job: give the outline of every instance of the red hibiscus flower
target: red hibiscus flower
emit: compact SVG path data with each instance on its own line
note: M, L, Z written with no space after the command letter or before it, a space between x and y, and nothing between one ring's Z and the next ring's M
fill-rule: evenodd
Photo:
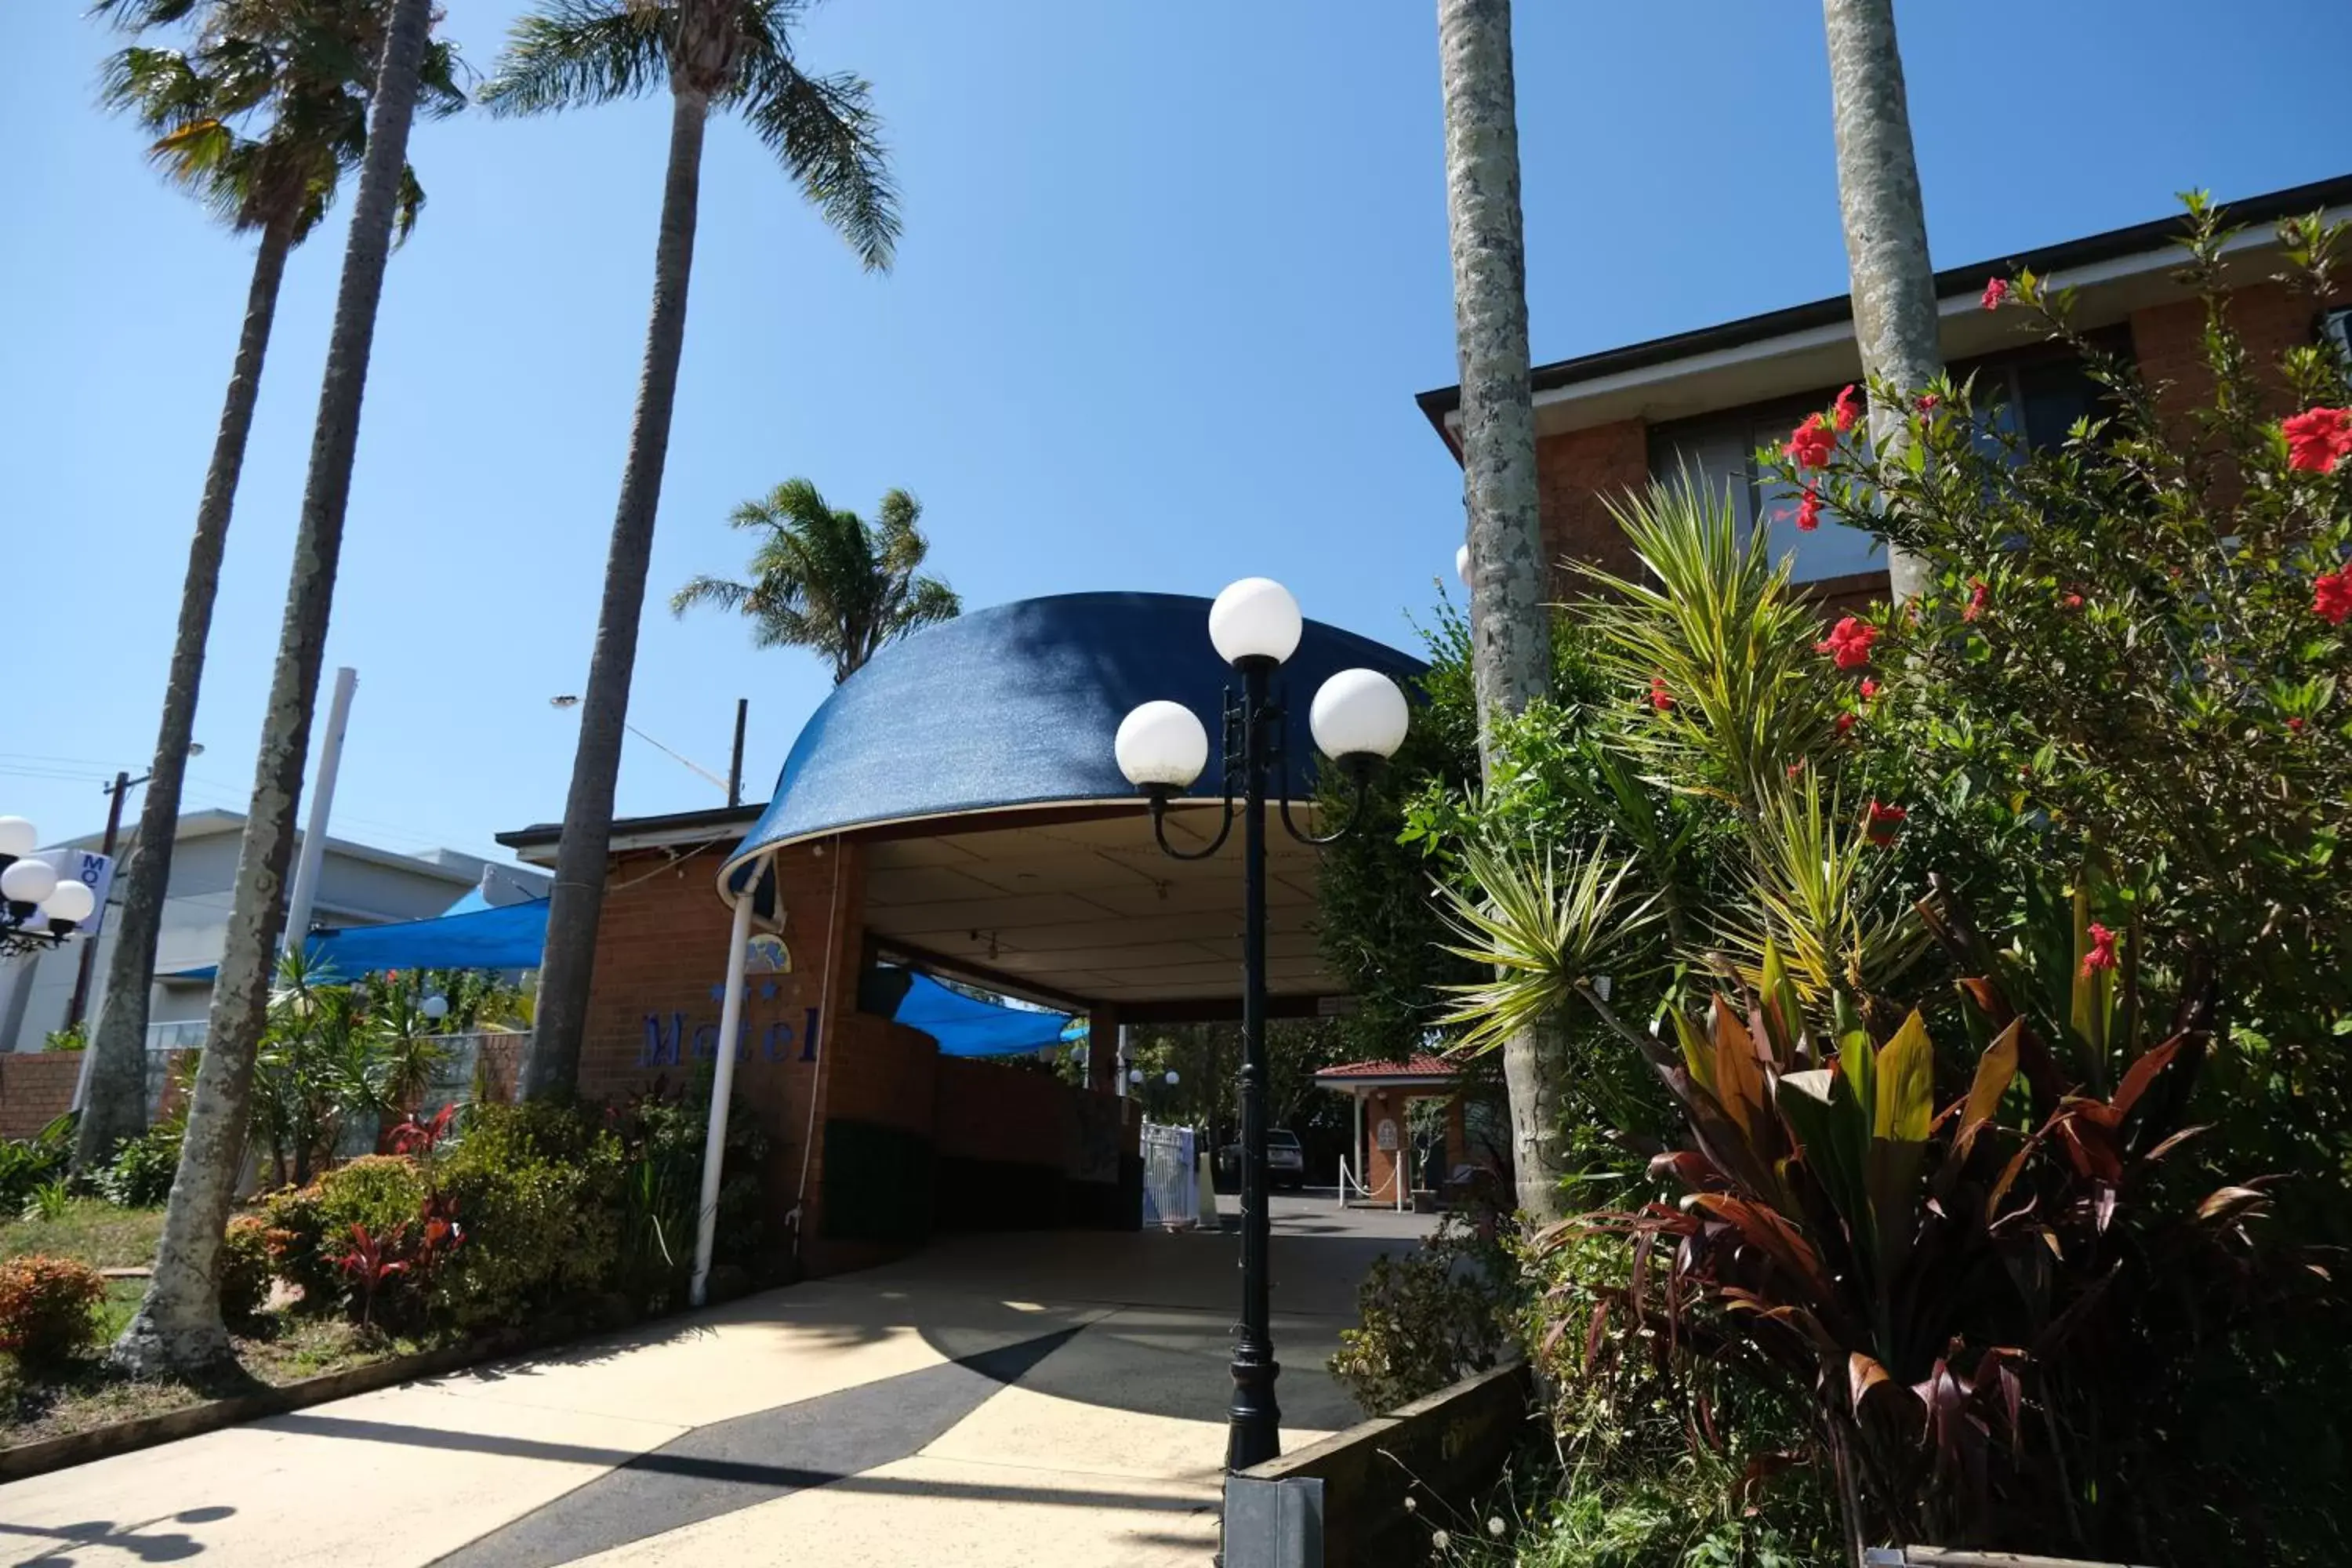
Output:
M2286 726L2291 731L2300 733L2305 726L2305 720L2300 716L2291 716L2286 721Z
M2282 430L2289 444L2289 468L2323 474L2331 473L2342 458L2352 454L2352 410L2315 406L2282 422Z
M2079 609L2084 602L2083 595L2078 592L2068 592L2062 597L2062 605L2068 609Z
M1810 486L1804 492L1795 516L1795 526L1801 531L1811 532L1819 528L1822 502L1818 489Z
M1970 578L1970 595L1961 616L1964 622L1972 622L1979 618L1985 607L1989 597L1989 586L1981 578Z
M1873 844L1882 847L1891 846L1899 826L1907 817L1907 810L1898 805L1885 805L1874 798L1869 803L1866 827L1867 836Z
M2329 574L2322 574L2315 578L2313 608L2315 613L2332 625L2341 626L2352 614L2352 566L2346 566Z
M2092 944L2083 958L2080 973L2085 979L2095 971L2112 971L2116 967L2116 933L2098 922L2093 922L2087 927Z
M1864 677L1859 684L1859 695L1865 700L1874 700L1881 689L1880 683L1873 677Z
M1985 287L1981 299L1982 307L1989 311L2001 307L2012 289L2008 280L1997 277L1990 279Z
M1843 618L1834 626L1827 637L1814 645L1814 651L1831 654L1837 668L1853 668L1864 667L1869 663L1871 647L1879 634L1879 628L1851 616Z
M1783 447L1784 455L1801 469L1810 470L1825 467L1836 445L1836 433L1823 415L1815 412L1795 429Z
M1785 772L1787 777L1795 778L1801 773L1805 765L1805 761L1801 758L1787 765Z
M1852 729L1858 721L1858 715L1851 711L1840 713L1835 721L1835 730L1840 735L1843 735Z
M1836 432L1843 434L1848 432L1855 426L1861 411L1855 401L1856 387L1850 384L1842 390L1833 403L1832 416Z
M1656 677L1652 680L1649 696L1650 704L1659 712L1667 711L1675 706L1675 700L1663 677Z
M1940 405L1941 400L1937 394L1931 391L1921 394L1917 399L1917 407L1922 414L1933 413Z

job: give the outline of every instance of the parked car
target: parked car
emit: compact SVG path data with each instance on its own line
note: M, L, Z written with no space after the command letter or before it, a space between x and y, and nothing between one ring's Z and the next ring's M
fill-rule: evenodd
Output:
M1269 1184L1276 1190L1297 1191L1304 1187L1306 1177L1305 1152L1297 1134L1286 1128L1274 1128L1267 1133L1267 1174ZM1216 1165L1219 1190L1238 1191L1241 1165L1241 1146L1237 1142L1218 1150Z

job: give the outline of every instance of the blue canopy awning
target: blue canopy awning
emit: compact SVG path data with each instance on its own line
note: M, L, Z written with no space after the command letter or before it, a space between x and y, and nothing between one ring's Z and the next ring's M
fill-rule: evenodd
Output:
M543 899L511 905L385 925L338 929L312 933L306 946L311 962L344 980L388 970L421 969L530 970L539 967L545 944L549 903ZM179 972L185 978L208 979L215 976L216 965Z
M977 1058L1028 1054L1060 1044L1085 1032L1085 1025L1067 1014L988 1002L959 992L929 976L916 973L906 994L892 1015L894 1021L931 1036L943 1057Z

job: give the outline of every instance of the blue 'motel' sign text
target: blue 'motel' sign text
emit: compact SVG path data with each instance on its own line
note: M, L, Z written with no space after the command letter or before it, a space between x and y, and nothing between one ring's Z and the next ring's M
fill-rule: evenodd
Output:
M682 1065L688 1044L695 1060L711 1060L717 1053L719 1027L718 1021L698 1023L688 1033L688 1014L679 1010L667 1016L646 1015L644 1044L637 1066ZM770 1063L793 1059L792 1048L797 1039L800 1048L796 1060L815 1062L818 1049L820 1008L805 1008L803 1024L798 1034L788 1021L778 1020L768 1025L759 1037L760 1055ZM752 1058L753 1038L750 1019L739 1024L737 1049L738 1062Z

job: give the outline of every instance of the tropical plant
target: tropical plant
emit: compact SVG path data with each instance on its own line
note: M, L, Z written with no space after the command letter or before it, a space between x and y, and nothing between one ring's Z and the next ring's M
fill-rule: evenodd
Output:
M76 1117L70 1111L48 1122L31 1139L0 1141L0 1214L19 1213L38 1189L66 1173L74 1137Z
M749 582L698 575L671 597L671 608L677 616L698 605L711 605L751 619L755 647L803 647L831 660L835 683L845 680L890 641L961 614L961 600L941 579L918 574L929 545L919 530L920 504L901 489L885 491L875 523L847 510L831 508L810 480L795 478L738 507L730 519L732 527L767 531L751 556Z
M392 9L385 0L324 5L289 0L100 0L96 12L133 33L183 32L186 47L138 43L108 58L100 97L152 133L150 157L235 232L256 237L256 256L240 334L197 512L152 762L131 851L117 879L121 903L74 1167L85 1173L103 1164L116 1144L144 1126L144 1038L151 983L211 618L231 514L288 256L327 213L343 175L358 168L367 145L366 115ZM462 105L454 46L429 42L418 68L420 108L443 116ZM397 230L404 238L425 201L422 188L404 162L395 195Z
M509 1324L607 1288L622 1256L624 1150L620 1140L596 1119L570 1105L481 1106L461 1142L437 1159L431 1176L433 1194L466 1217L467 1244L440 1274L431 1306L436 1319L461 1330Z
M1917 1012L1882 1043L1842 997L1832 1023L1817 1022L1769 957L1767 984L1747 1001L1718 994L1705 1022L1673 1014L1681 1060L1661 1074L1689 1119L1693 1142L1656 1162L1687 1195L1590 1220L1632 1237L1635 1258L1625 1289L1602 1303L1625 1327L1668 1330L1682 1347L1805 1396L1840 1489L1854 1559L1865 1539L2130 1555L2150 1552L2170 1426L2186 1363L2223 1350L2232 1331L2275 1305L2252 1226L2268 1201L2257 1184L2232 1184L2185 1204L2160 1181L2162 1163L2195 1133L2181 1117L2210 1028L2210 995L2183 997L2173 1033L2136 1058L2110 1096L2084 1091L1989 976L1965 985L1978 1049L1965 1090L1938 1109L1935 1048ZM2102 972L2089 951L2078 984L2095 987Z
M432 0L391 0L316 420L287 601L201 1068L149 1290L114 1349L117 1367L133 1373L186 1373L222 1366L233 1359L219 1302L217 1260L245 1150L257 1048L263 1032L271 961L281 933L284 891L347 507L369 356L390 245L409 180L404 161L433 22Z
M556 869L536 1026L522 1077L527 1098L567 1095L574 1084L604 886L614 789L682 351L706 124L712 109L738 111L868 270L887 269L899 228L897 201L866 83L851 74L808 75L794 57L792 32L803 17L806 0L545 0L516 25L480 100L497 115L541 113L640 96L667 87L671 99L671 127L645 358L612 537Z
M1508 0L1439 0L1438 28L1444 121L1450 248L1454 272L1469 576L1473 584L1472 644L1483 754L1491 765L1496 723L1549 692L1549 656L1529 363L1524 243ZM1559 1217L1564 1165L1551 1109L1556 1100L1543 1040L1524 1030L1507 1038L1501 1053L1512 1121L1519 1206L1538 1221Z
M1943 374L1937 302L1892 0L1823 0L1843 226L1849 263L1855 336L1871 394L1868 427L1876 451L1888 464L1899 464L1909 437L1908 400ZM1891 587L1897 604L1915 598L1930 584L1931 568L1898 541L1889 543Z
M112 1158L92 1181L99 1194L109 1202L126 1207L153 1207L165 1202L177 1168L185 1123L184 1115L175 1115L118 1144Z

